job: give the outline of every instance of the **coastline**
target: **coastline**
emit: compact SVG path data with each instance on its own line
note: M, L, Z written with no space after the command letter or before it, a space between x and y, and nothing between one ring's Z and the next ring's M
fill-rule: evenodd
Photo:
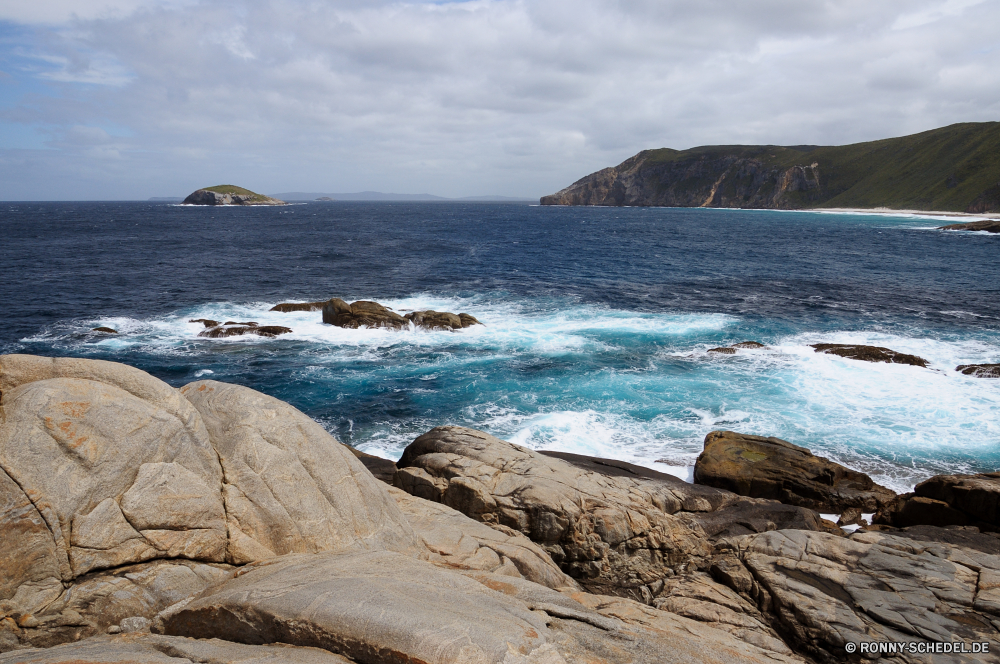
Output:
M905 209L897 209L879 207L875 208L813 208L803 209L797 211L839 214L866 214L888 216L915 216L933 218L940 217L962 219L969 221L992 219L1000 219L1000 213L971 213L948 211L936 211Z

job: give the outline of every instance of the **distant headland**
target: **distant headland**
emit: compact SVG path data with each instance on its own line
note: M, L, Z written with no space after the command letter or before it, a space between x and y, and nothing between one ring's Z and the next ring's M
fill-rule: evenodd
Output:
M286 205L285 201L259 194L244 188L232 185L220 185L196 190L184 199L183 204L188 205L203 205L208 206L231 205Z
M1000 122L957 124L913 135L845 146L708 146L679 151L667 148L643 151L620 164L588 175L566 188L539 201L544 205L641 206L780 209L838 208L930 210L980 214L1000 211Z

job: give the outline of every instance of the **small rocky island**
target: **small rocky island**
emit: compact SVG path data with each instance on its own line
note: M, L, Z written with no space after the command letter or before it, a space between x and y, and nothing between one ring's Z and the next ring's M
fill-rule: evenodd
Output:
M938 228L940 230L979 231L983 231L991 233L1000 233L1000 219L986 219L979 221L946 225Z
M220 185L196 190L184 199L183 204L188 205L218 206L227 205L286 205L285 201L273 198L233 185Z

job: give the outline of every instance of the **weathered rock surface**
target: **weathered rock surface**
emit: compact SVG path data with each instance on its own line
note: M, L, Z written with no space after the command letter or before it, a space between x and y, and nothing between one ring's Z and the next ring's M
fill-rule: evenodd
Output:
M974 364L970 365L960 365L955 369L965 375L978 377L995 378L1000 378L1000 364Z
M850 359L881 363L896 363L922 367L927 367L927 361L917 356L898 352L884 347L848 344L832 344L825 343L811 345L817 353L831 354Z
M479 320L467 313L456 314L448 312L439 312L430 310L406 313L404 317L413 323L416 328L434 330L456 330L482 324Z
M971 231L983 231L993 233L1000 233L1000 220L996 219L988 219L973 222L952 224L939 227L939 229L946 230Z
M266 196L247 190L229 185L196 190L184 199L183 204L188 205L203 205L208 206L231 205L286 205L284 201ZM213 189L220 189L223 191L213 191Z
M224 496L229 537L225 560L239 564L284 554L362 549L414 550L416 538L393 500L353 454L326 432L320 425L286 403L244 387L213 381L198 381L184 386L180 391L200 413L225 474Z
M874 512L895 499L896 493L875 483L866 475L812 454L809 450L776 438L747 435L729 431L713 431L706 436L703 451L696 461L694 477L696 483L731 491L740 495L778 500L787 504L800 506L823 512L842 512L849 508L858 508L865 512Z
M397 469L395 462L384 458L369 454L350 446L346 446L348 450L356 457L375 478L387 484L392 485L394 475Z
M491 526L478 522L447 506L411 495L399 489L390 488L390 493L431 555L429 559L433 564L458 569L475 570L522 578L553 589L579 590L578 584L562 572L545 551L519 532L497 525Z
M209 319L191 319L187 322L194 323L202 323L205 328L210 328L219 326L221 323L217 321Z
M350 660L321 649L278 645L245 645L217 639L201 640L143 633L109 636L98 636L80 642L43 649L22 650L15 653L0 654L0 664L271 664L350 664Z
M324 304L322 311L323 322L345 328L356 329L360 327L377 328L405 329L409 327L409 321L402 316L373 301L359 301L349 304L338 298L333 298Z
M874 641L995 641L1000 610L1000 558L967 548L939 543L929 543L878 532L858 532L847 538L835 537L824 533L784 530L750 536L731 541L732 551L749 573L731 573L735 590L755 603L787 641L819 662L839 662L849 659L844 644ZM972 656L948 656L944 659L902 653L898 661L997 661L997 654Z
M715 348L711 348L706 351L712 353L727 354L735 354L737 349L730 347L717 347Z
M199 333L198 337L215 338L223 338L250 334L264 337L273 338L281 334L291 333L293 329L283 326L261 326L254 322L241 323L229 322L209 327L207 323L215 321L204 321L207 329Z
M646 469L640 472L629 470L629 464L604 460L583 467L560 458L544 455L464 427L439 427L416 439L402 454L394 484L413 495L448 505L476 520L501 525L523 533L540 545L568 575L592 591L629 596L647 601L652 597L648 585L689 567L705 565L712 550L703 523L719 532L737 523L753 528L754 518L734 518L743 509L756 512L756 525L764 529L777 527L766 515L771 508L785 513L776 520L780 521L797 514L795 526L821 528L816 514L809 511L768 501L753 501L725 491L686 484L678 478ZM735 512L713 521L714 512L728 507Z
M749 645L723 632L622 599L579 595L580 599L594 600L590 607L547 588L516 578L484 573L457 574L400 554L382 553L293 555L246 567L239 576L161 613L153 628L155 632L204 638L220 636L248 644L280 641L288 644L321 647L365 664L412 661L439 664L519 663L558 664L575 661L632 662L753 662L798 660Z
M13 629L7 633L10 638L7 644L0 643L0 651L30 647L47 647L104 633L110 627L128 619L138 618L148 620L167 607L229 577L231 572L228 566L181 560L158 560L141 564L121 567L114 570L91 573L77 579L73 585L47 605L32 612L26 612L10 603L0 606L0 615L9 614Z
M940 526L974 526L984 531L1000 531L1000 472L974 475L942 475L933 477L916 485L913 493L901 495L875 516L875 522L900 527L921 525Z

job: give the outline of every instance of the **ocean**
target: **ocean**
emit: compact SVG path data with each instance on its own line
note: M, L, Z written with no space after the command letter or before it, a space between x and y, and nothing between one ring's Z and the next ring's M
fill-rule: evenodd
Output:
M954 370L958 364L1000 362L1000 235L936 231L943 222L923 217L750 210L544 207L511 203L316 202L270 208L203 208L160 203L3 203L0 207L0 351L104 359L132 364L176 386L204 378L240 383L292 403L346 443L394 460L416 436L443 423L473 427L526 446L621 459L689 478L706 433L718 429L782 438L864 472L898 492L942 472L980 472L1000 469L1000 380L964 376ZM470 313L486 324L457 332L346 330L321 323L321 313L269 313L276 302L374 299L396 310L431 309ZM815 353L809 343L870 343L922 356L931 368L861 362ZM195 317L291 326L293 333L274 338L199 339ZM768 347L722 356L707 349L750 339ZM120 330L117 336L91 333L101 325Z

